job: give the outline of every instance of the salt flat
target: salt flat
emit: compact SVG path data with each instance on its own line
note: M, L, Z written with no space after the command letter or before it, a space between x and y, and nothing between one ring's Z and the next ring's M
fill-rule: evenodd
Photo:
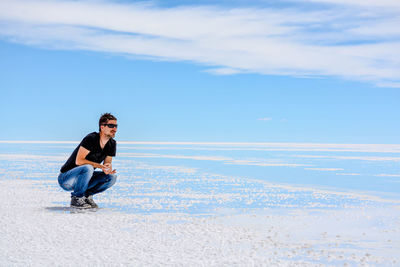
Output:
M345 266L397 266L400 261L400 206L397 200L385 198L360 192L349 192L309 187L301 187L258 180L202 172L192 166L185 166L179 162L175 165L162 165L136 158L123 158L114 163L120 174L115 187L95 198L102 208L95 212L75 213L68 208L69 194L58 187L56 179L58 170L67 154L28 150L30 153L4 153L0 155L0 215L0 266L41 266L46 265L69 266L119 266L123 265L178 266Z

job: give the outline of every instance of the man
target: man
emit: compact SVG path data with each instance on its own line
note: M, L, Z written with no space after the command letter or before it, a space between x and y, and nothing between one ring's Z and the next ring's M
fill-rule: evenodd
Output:
M65 190L72 191L71 196L71 207L80 209L99 208L93 199L93 195L104 191L111 187L116 182L116 170L112 168L112 159L116 154L116 142L114 139L117 129L117 119L109 113L104 113L99 120L99 133L94 132L87 135L76 148L61 169L58 178L59 185ZM97 168L103 171L93 171Z

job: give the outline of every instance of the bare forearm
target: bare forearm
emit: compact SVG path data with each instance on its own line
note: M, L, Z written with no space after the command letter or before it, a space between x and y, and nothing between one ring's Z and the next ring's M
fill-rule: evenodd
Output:
M84 165L88 164L93 166L95 168L101 168L104 166L100 164L92 161L90 161L86 159L76 159L76 165L81 166L79 165Z
M107 156L104 161L103 163L105 167L106 168L102 170L107 174L115 174L116 172L115 168L113 171L112 166L112 158L111 156Z

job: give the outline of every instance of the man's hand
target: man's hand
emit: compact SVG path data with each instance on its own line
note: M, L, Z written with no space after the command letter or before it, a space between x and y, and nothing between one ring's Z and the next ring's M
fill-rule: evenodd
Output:
M112 164L110 163L105 163L102 168L103 172L108 175L109 174L115 174L116 172L115 168L113 171L112 166Z

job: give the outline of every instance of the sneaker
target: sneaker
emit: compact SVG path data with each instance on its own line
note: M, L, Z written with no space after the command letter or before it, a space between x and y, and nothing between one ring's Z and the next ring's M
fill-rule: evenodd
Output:
M92 209L93 208L98 208L98 205L94 202L93 197L94 196L90 195L89 196L85 198L86 203L90 205Z
M91 208L91 205L87 203L86 202L86 197L79 197L71 196L71 202L70 207L80 209L86 209Z

